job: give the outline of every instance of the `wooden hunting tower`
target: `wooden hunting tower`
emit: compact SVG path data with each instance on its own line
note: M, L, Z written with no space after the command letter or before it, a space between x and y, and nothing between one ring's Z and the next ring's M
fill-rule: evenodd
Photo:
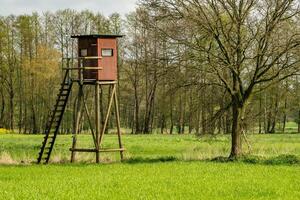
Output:
M83 61L83 67L97 67L102 70L93 69L91 70L87 69L83 71L83 79L94 79L100 81L113 81L117 80L117 37L122 37L118 35L79 35L77 36L72 36L72 38L78 38L78 53L79 57L97 57L101 59L88 59Z
M70 37L78 39L78 57L74 58L64 58L66 65L63 69L65 70L65 74L58 96L56 103L53 110L49 116L45 131L45 135L40 152L39 151L38 163L48 163L63 116L73 84L74 83L78 83L78 94L75 102L74 103L76 108L73 131L73 143L70 149L71 153L71 162L75 161L75 152L96 152L96 162L99 163L99 153L104 152L119 151L122 160L124 149L121 142L120 122L118 105L117 90L116 91L118 73L117 66L118 57L117 46L117 38L122 37L121 35L76 35ZM105 149L101 147L101 144L111 111L112 104L114 103L119 147L114 149ZM82 148L77 148L77 136L84 112L85 113L91 130L95 147L90 149ZM94 120L92 120L87 104L84 89L87 86L94 86L95 90L94 97L95 101L94 112ZM100 92L103 94L104 85L109 87L109 98L105 115L102 113L105 118L101 120L104 123L100 123ZM75 70L74 74L70 73Z

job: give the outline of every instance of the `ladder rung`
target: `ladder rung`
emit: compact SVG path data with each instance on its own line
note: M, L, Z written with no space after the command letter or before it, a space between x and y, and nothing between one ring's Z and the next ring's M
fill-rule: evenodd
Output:
M49 154L50 150L49 148L49 150L44 152L44 154Z
M50 131L51 130L56 130L56 126L57 127L59 126L58 125L51 127Z
M66 99L58 99L57 102L59 103L63 102L64 104L66 101Z
M69 81L67 75L68 77L68 71L66 71L64 79L64 81L60 84L61 86L59 89L59 93L57 96L56 103L54 109L49 113L48 120L46 124L46 128L45 131L46 135L44 137L43 145L40 150L38 160L39 163L47 163L50 157L51 151L53 147L55 140L56 135L54 135L58 132L61 121L67 102L72 86L72 81Z
M62 85L71 85L67 82L63 82L63 83L60 84Z
M57 103L57 107L61 107L59 108L64 107L66 106L66 102L64 101L60 101ZM63 104L60 104L61 103Z
M53 120L59 120L59 117L63 114L61 113L57 113L53 116Z
M58 107L65 107L66 105L65 106L65 101L58 101L56 105Z
M54 126L54 124L47 129L47 130L51 130L53 127L57 126L57 124L56 122ZM49 133L50 133L50 132L49 131Z
M67 94L58 94L60 95L56 95L62 97L69 95Z
M43 155L49 155L49 152L51 151L45 151Z

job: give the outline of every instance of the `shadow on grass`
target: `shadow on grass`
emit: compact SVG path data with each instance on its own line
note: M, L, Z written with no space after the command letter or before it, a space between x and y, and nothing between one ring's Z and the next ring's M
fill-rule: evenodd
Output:
M121 163L130 164L146 164L156 163L179 162L191 162L224 163L242 163L249 164L272 165L286 165L295 166L300 165L300 157L293 155L281 155L274 157L268 158L260 156L245 155L235 159L230 159L226 157L218 157L211 159L191 159L187 160L178 158L174 156L166 156L150 158L148 157L135 157L124 159ZM48 164L52 165L83 166L87 166L91 164L97 164L92 161L78 161L74 163L70 163L70 161L66 159L62 159L56 162L51 162ZM35 161L29 162L10 162L0 162L0 166L23 165L25 166L35 164L37 163ZM116 161L108 162L102 161L101 164L108 164L119 163Z
M126 159L123 161L121 162L124 163L134 164L143 163L151 163L164 162L168 162L179 161L181 160L177 158L172 156L166 156L168 157L164 157L148 158L138 157Z
M243 155L245 156L242 156L233 160L226 157L217 157L210 160L209 161L224 163L233 162L240 162L250 164L255 164L274 165L300 165L300 158L294 155L281 155L274 157L268 158L257 156L247 155Z
M129 164L146 164L156 163L179 162L203 162L232 163L242 163L249 164L272 165L299 165L300 167L300 158L294 155L281 155L274 157L269 158L258 156L249 155L245 155L243 156L233 160L226 157L218 157L211 159L188 159L190 160L182 159L178 158L174 156L165 156L152 158L142 157L136 157L128 158L123 160L122 163ZM93 162L84 161L73 163L68 162L70 161L64 160L63 162L53 163L50 164L58 164L56 165L63 164L72 165L77 164L81 165L88 164L86 165L92 164L96 164ZM110 164L117 163L119 162L100 162L103 164Z
M233 160L226 157L218 157L211 159L207 159L201 160L193 159L187 160L181 159L171 156L164 157L150 158L137 157L124 160L123 163L135 164L142 163L149 163L170 162L178 161L185 162L193 162L197 161L208 162L229 163L241 163L252 164L273 165L300 165L300 158L294 155L280 155L275 157L267 158L259 156L245 155L243 156Z

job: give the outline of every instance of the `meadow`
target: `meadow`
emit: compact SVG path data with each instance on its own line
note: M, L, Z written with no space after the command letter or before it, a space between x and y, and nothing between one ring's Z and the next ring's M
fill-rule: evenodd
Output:
M230 139L228 135L210 136L197 137L192 135L123 135L123 142L126 149L125 160L121 164L118 153L101 153L102 164L94 164L94 154L88 153L78 153L77 158L77 163L69 164L70 154L69 149L72 139L70 135L59 135L52 157L52 163L48 165L38 165L34 164L42 139L43 135L32 135L0 134L0 199L300 199L300 182L298 178L300 174L300 135L296 134L249 135L248 139L251 146L250 150L245 143L244 148L246 155L243 159L233 162L226 162L221 158L228 156ZM115 135L106 135L103 143L105 147L117 147L117 139ZM88 135L80 135L78 142L81 147L87 147L92 145L92 138Z

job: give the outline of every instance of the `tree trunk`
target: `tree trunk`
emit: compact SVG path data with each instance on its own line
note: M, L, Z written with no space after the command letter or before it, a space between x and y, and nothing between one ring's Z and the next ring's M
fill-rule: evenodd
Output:
M10 122L9 129L12 130L14 129L14 94L11 90L9 97L10 95L9 100L10 114L9 113Z
M32 128L31 133L33 134L37 134L38 133L37 126L36 111L35 113L34 105L32 105L31 107L32 111L31 109L32 113Z
M231 146L231 152L229 158L233 159L239 156L240 156L241 152L242 145L241 142L241 131L240 127L241 119L241 113L242 109L241 105L238 104L237 100L233 99L232 112L232 122L231 139L232 137Z
M146 134L150 134L151 132L152 120L152 115L154 111L154 103L156 88L156 84L158 83L154 83L153 88L151 88L150 92L147 98L146 105L146 109L144 123L144 128L143 133Z
M164 134L165 124L165 116L163 113L160 120L160 133L163 134Z
M5 104L3 91L1 88L0 94L1 98L1 102L0 117L0 128L4 127L3 120L4 120L4 116Z
M298 112L298 133L300 133L300 109Z
M134 94L135 100L134 98L135 106L135 116L134 114L135 120L135 134L137 134L141 132L140 128L139 117L139 104L138 91L136 83L134 86Z
M201 114L199 106L197 107L196 116L196 120L195 124L196 122L195 130L196 132L195 133L196 135L200 135L200 122Z
M174 96L172 95L171 94L169 99L170 101L170 105L169 103L170 107L170 125L171 123L170 127L169 134L173 134L173 129L174 125L173 118L173 100Z
M286 110L287 108L287 98L285 98L284 108L283 123L282 129L282 133L285 133L286 124L287 118Z
M258 116L259 120L259 128L258 133L261 134L262 132L262 123L263 119L262 114L263 113L262 108L262 95L260 92L259 99L259 118Z

